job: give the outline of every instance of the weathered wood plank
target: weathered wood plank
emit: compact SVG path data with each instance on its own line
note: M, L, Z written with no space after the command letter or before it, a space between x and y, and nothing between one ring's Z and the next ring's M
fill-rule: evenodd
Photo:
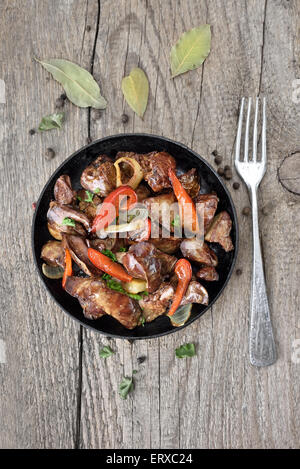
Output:
M294 254L299 247L299 216L288 203L293 196L282 189L276 180L276 169L283 155L294 150L298 143L299 109L290 100L292 80L296 78L296 66L293 62L298 45L297 36L299 3L290 1L197 2L154 0L121 2L117 7L108 0L102 2L94 71L110 104L99 121L92 122L91 133L94 138L125 131L134 132L146 131L165 135L190 145L212 163L211 151L217 148L224 158L224 164L232 164L239 97L265 92L269 101L269 154L268 171L260 193L260 205L270 212L260 218L275 333L279 349L279 361L271 368L259 370L250 366L248 356L248 324L251 246L250 219L241 216L241 209L250 203L244 186L232 194L239 214L241 239L238 266L244 270L241 277L234 276L223 296L206 316L189 328L175 335L145 343L137 342L132 345L119 341L109 341L118 355L104 362L97 357L99 344L105 341L91 332L84 332L84 353L82 411L82 447L148 447L157 448L196 447L200 448L289 447L299 447L299 411L296 406L299 381L299 367L291 362L292 342L298 332L296 314L299 301L297 278L299 263ZM212 52L203 67L173 80L169 79L169 50L183 31L205 22L211 23L213 34ZM121 78L137 65L144 69L150 80L150 100L143 121L135 117L122 98ZM137 356L147 352L148 357L136 376L136 391L125 403L116 394L121 377L135 369ZM188 340L197 343L198 356L189 361L178 361L174 355L175 347ZM125 127L119 119L124 110L131 118Z
M54 80L48 80L49 74L31 59L35 56L40 58L57 57L67 58L88 67L96 18L90 17L92 30L86 33L86 21L87 1L54 0L50 2L43 0L26 2L2 1L0 7L1 26L0 31L0 78L6 82L6 104L0 104L1 174L1 253L1 301L0 338L6 342L7 364L0 364L0 395L0 447L61 448L73 448L76 436L79 336L79 327L61 311L50 298L39 280L33 264L30 233L33 212L31 207L52 172L70 153L84 144L87 136L87 110L79 110L68 102L65 107L67 119L63 130L29 136L29 129L37 127L42 116L54 111L56 98L64 91ZM44 155L47 147L53 147L57 156L51 161L46 161ZM89 6L98 3L91 1Z

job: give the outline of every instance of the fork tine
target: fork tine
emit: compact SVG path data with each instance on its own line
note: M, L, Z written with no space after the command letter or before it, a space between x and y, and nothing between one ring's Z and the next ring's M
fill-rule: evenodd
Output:
M266 164L267 155L266 150L266 128L267 124L266 119L267 121L266 114L266 99L264 96L263 101L263 114L262 133L262 163Z
M244 156L244 162L248 162L248 157L249 139L249 132L250 122L251 108L252 100L251 96L248 100L248 104L247 117L245 135Z
M257 160L257 129L258 113L259 103L259 99L257 96L256 101L255 116L253 132L253 162L256 162Z
M235 154L235 162L238 162L240 158L240 146L242 129L243 117L244 104L245 98L243 97L241 101L240 111L238 125L237 135L236 139Z

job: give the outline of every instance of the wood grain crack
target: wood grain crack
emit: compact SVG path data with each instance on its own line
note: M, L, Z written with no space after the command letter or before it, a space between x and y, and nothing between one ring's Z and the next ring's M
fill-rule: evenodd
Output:
M83 326L80 326L79 335L79 342L78 365L78 380L77 403L76 419L75 440L74 444L76 450L80 448L81 428L81 418L82 396L82 383L83 361ZM93 76L96 48L97 41L99 30L100 19L100 15L101 7L100 0L97 0L97 16L96 23L95 34L92 51L90 65L90 72ZM88 139L91 139L91 109L89 106L88 111L88 116L87 129ZM87 19L87 13L86 16Z
M261 65L260 69L259 86L258 95L260 95L262 86L263 69L264 59L265 38L266 26L266 22L267 8L268 0L265 0L264 9L263 28L262 46L261 49Z
M90 66L90 72L93 76L94 68L95 56L96 50L96 46L98 37L100 20L101 3L100 0L97 0L98 7L97 12L96 26L95 30L95 34L92 52ZM89 106L88 111L88 138L90 141L91 137L91 109Z

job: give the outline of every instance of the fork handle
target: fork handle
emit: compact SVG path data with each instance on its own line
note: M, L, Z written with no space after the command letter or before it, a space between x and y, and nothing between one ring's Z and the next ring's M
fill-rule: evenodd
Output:
M273 364L276 360L276 352L271 321L265 279L261 249L258 222L257 188L251 186L250 191L252 210L253 246L253 267L251 292L250 313L250 345L249 349L250 355L250 361L252 365L261 367Z

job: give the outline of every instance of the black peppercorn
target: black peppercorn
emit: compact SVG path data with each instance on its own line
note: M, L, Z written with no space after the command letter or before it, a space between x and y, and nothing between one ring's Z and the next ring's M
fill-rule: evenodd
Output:
M66 93L64 93L60 95L60 99L65 100L67 99L67 97Z
M124 124L128 122L129 118L127 114L122 114L121 119L122 123Z
M47 148L45 154L45 158L48 160L50 160L54 158L55 156L55 151L51 148Z
M138 363L141 364L144 362L145 362L146 358L146 356L141 356L137 358Z
M220 165L222 161L222 156L218 155L219 156L216 156L214 160L215 162L215 164Z
M224 171L229 171L230 170L231 172L231 167L229 165L225 165L224 167Z
M241 185L237 182L234 182L233 185L233 189L238 190L240 186Z
M218 154L217 150L213 150L215 151L212 151L212 155L215 156L219 155Z
M232 179L232 173L231 169L225 169L224 167L224 176L226 180L228 180Z
M55 103L55 107L59 109L64 107L64 100L60 97L58 98L57 98Z
M30 129L29 132L30 135L34 135L36 133L35 129Z
M242 273L242 269L237 269L236 271L236 275L240 276Z
M217 171L217 173L221 176L225 175L224 174L224 169L221 167L219 167Z
M242 211L242 214L246 216L248 216L251 212L251 208L249 207L244 207Z
M86 26L86 31L89 32L91 31L91 26L89 25Z

